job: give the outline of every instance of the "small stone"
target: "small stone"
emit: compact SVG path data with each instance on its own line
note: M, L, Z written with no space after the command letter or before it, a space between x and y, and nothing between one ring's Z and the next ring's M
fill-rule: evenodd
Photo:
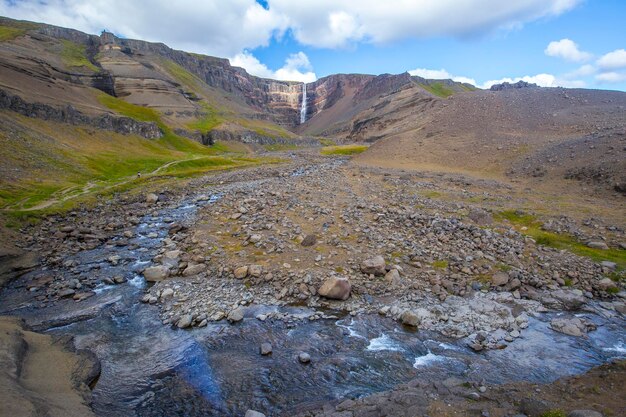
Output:
M255 243L259 243L262 239L262 236L258 234L254 234L250 236L248 240L250 241L248 242L255 244Z
M247 410L244 417L266 417L266 415L257 411L253 410Z
M310 355L307 353L303 352L299 354L298 357L299 362L305 364L310 363L311 359Z
M601 264L601 266L608 269L612 271L616 269L617 265L615 262L606 261L602 261Z
M265 356L271 354L272 352L272 345L269 343L262 343L260 349L260 353Z
M127 280L126 278L120 275L116 275L118 276L114 276L113 279L112 279L115 284L121 284L126 282Z
M63 290L62 290L58 293L59 297L63 297L61 298L73 296L75 294L75 290L68 288Z

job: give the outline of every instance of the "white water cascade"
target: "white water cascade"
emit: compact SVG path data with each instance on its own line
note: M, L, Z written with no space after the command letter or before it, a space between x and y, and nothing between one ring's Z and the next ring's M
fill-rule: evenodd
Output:
M303 83L302 88L302 100L300 114L300 124L302 124L306 121L307 109L307 100L306 83Z

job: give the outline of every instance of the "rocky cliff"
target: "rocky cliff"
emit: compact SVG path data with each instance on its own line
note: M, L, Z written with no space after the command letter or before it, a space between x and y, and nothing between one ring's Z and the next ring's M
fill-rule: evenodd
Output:
M145 138L151 139L160 138L163 134L155 122L141 122L128 117L119 117L108 114L104 114L92 117L82 113L70 105L61 108L39 103L31 103L24 101L21 97L9 94L5 91L0 89L0 109L10 110L28 117L67 123L74 125L84 125L112 131L123 134L136 134Z

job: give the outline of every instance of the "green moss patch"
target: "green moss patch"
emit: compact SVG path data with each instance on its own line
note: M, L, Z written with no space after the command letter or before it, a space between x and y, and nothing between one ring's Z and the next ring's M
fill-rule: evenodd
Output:
M368 149L368 145L339 145L337 146L327 146L323 147L320 151L322 155L331 155L346 156L358 154L363 152Z
M620 268L626 268L626 251L619 249L610 249L606 250L590 248L583 243L579 242L574 236L567 234L559 234L547 231L541 229L541 222L533 215L517 210L508 210L497 213L493 218L498 221L505 221L513 225L515 229L526 235L531 237L539 244L561 250L564 249L580 256L584 256L590 258L596 262L607 261L615 262Z

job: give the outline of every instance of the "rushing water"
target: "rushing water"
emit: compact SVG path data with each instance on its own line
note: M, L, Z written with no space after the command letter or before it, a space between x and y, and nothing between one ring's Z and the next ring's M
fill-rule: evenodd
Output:
M202 329L182 330L160 325L157 307L140 304L146 283L138 273L149 264L167 233L170 222L192 221L197 207L215 201L219 194L206 201L181 203L177 208L162 210L157 216L146 215L136 229L136 236L128 246L107 245L75 255L80 273L105 274L123 273L131 280L127 284L98 287L96 295L80 303L65 301L45 309L35 309L28 304L23 284L28 277L22 278L0 294L0 310L22 317L39 328L48 328L56 323L74 323L48 329L49 333L74 335L77 348L92 349L101 360L102 374L93 392L93 408L99 416L242 416L249 407L272 415L292 415L294 411L317 406L331 399L361 396L388 389L415 378L436 381L452 376L491 383L521 381L547 382L563 376L583 372L614 357L624 356L626 333L622 321L585 313L599 327L586 338L574 338L553 331L547 326L554 313L531 318L528 329L504 350L475 353L459 342L432 332L410 330L389 319L375 315L352 317L336 312L336 318L310 322L307 318L314 311L296 307L281 308L304 319L296 323L260 321L253 317L276 307L252 306L240 324L214 323ZM113 266L105 261L113 253L129 263L125 266ZM272 355L260 356L259 345L269 341L273 347ZM301 365L296 358L299 352L308 352L312 358L311 364Z
M307 94L306 83L303 83L302 88L302 99L300 113L300 124L302 124L306 122L307 110Z

